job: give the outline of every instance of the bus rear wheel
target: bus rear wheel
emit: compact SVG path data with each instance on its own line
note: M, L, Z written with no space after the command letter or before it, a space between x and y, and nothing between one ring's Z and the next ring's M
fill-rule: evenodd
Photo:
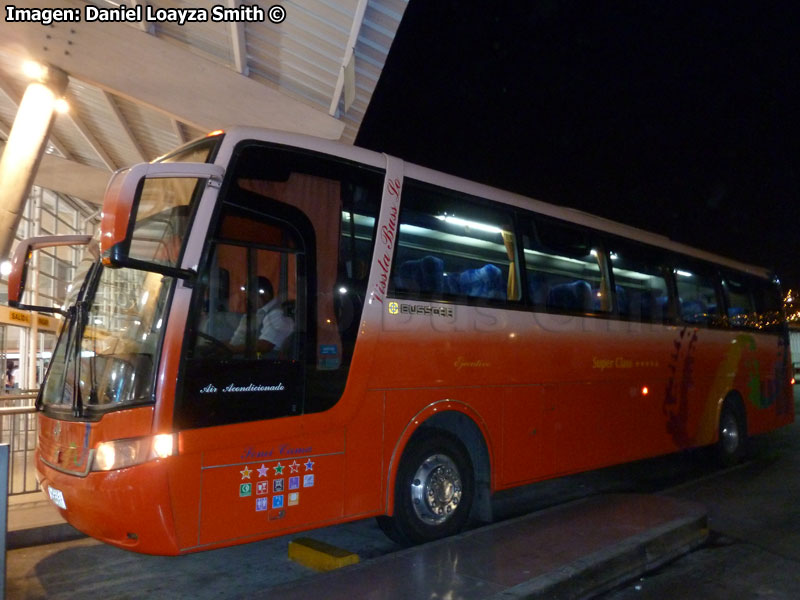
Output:
M474 477L472 464L466 449L458 438L442 430L422 430L413 436L403 454L398 470L395 492L394 516L377 518L381 529L393 540L403 545L413 545L449 536L461 531L467 523L474 495Z
M745 453L747 430L743 410L736 401L726 400L722 407L719 420L718 439L716 447L717 460L723 465L727 467L736 465L741 461Z

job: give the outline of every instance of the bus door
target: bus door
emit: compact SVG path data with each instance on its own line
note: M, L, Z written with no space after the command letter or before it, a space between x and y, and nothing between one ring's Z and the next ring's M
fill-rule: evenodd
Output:
M196 495L184 490L174 496L176 520L180 545L185 548L227 542L341 517L343 504L344 432L333 427L328 434L303 436L302 414L306 411L306 372L316 341L315 281L309 274L314 268L314 234L307 220L297 208L276 205L260 214L233 204L224 206L219 228L212 240L195 290L181 394L176 399L175 426L181 433L182 465L196 475L187 485L200 487Z
M302 409L303 383L302 336L306 305L304 252L288 229L279 224L261 223L241 217L227 216L223 225L222 236L213 242L208 266L198 290L199 303L196 307L195 342L186 372L187 392L197 392L197 398L182 405L178 425L180 429L224 425L300 414ZM260 238L258 243L246 241L243 237ZM248 230L259 235L241 235Z

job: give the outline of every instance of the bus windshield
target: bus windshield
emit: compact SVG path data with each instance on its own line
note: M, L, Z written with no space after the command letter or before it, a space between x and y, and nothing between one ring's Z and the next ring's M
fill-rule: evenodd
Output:
M98 267L93 285L89 286L90 301L80 300L70 309L67 322L55 352L42 394L42 403L46 406L60 406L80 410L85 407L109 407L151 401L153 369L163 329L166 298L173 279L158 274L126 269L117 270Z
M126 268L116 269L104 267L95 259L87 259L78 270L80 279L72 283L65 307L68 313L42 389L40 405L72 410L79 417L85 408L101 410L153 401L154 371L165 325L167 300L174 278L151 272ZM177 266L189 219L190 209L199 188L197 179L165 179L147 181L132 235L131 255L143 260L170 266ZM213 138L164 159L169 162L204 162L211 156L218 139Z

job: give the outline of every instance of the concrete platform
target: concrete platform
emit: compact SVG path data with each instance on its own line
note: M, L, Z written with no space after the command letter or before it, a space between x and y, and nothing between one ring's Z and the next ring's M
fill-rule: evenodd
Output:
M123 552L126 561L140 564L144 577L159 576L160 591L176 598L243 597L257 592L261 597L347 599L356 598L385 600L441 597L467 599L565 598L589 597L649 571L702 543L707 537L707 513L701 505L662 496L628 494L596 496L474 530L449 539L388 554L325 574L312 574L279 586L264 576L264 560L274 560L263 555L263 547L252 545L219 551L212 557L203 553L181 557L147 557ZM9 511L10 539L24 544L53 542L82 535L65 523L42 495L32 502L12 504ZM140 589L133 574L139 568L121 564L122 572L97 572L107 598L132 598L131 589ZM61 561L53 561L44 546L41 560L28 553L34 565L47 561L47 577L54 580L69 580L75 565L69 545L53 545L64 558L64 574L54 572ZM219 575L236 571L240 577L224 592L210 583ZM258 555L251 572L245 565L250 555ZM130 579L123 586L111 584L117 576ZM75 559L86 550L83 543L74 549ZM127 591L116 596L115 586ZM86 580L87 590L97 585ZM197 568L206 575L198 580ZM104 546L106 554L117 549Z
M384 556L364 563L288 585L270 588L270 593L285 599L323 598L330 600L358 598L388 600L414 598L506 599L537 598L580 598L599 593L655 568L703 543L708 535L706 510L700 505L655 495L610 495L590 498L471 531L456 537Z
M85 536L63 520L58 511L45 496L42 492L25 494L9 497L8 514L8 524L6 538L6 545L8 550L77 539Z

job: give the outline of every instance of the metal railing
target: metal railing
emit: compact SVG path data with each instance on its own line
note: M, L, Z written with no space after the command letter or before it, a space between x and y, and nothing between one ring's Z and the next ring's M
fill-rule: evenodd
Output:
M22 393L14 395L0 395L0 444L9 444L9 466L8 495L18 495L38 491L39 487L35 474L35 460L34 455L36 446L38 430L38 421L34 404L36 393Z

